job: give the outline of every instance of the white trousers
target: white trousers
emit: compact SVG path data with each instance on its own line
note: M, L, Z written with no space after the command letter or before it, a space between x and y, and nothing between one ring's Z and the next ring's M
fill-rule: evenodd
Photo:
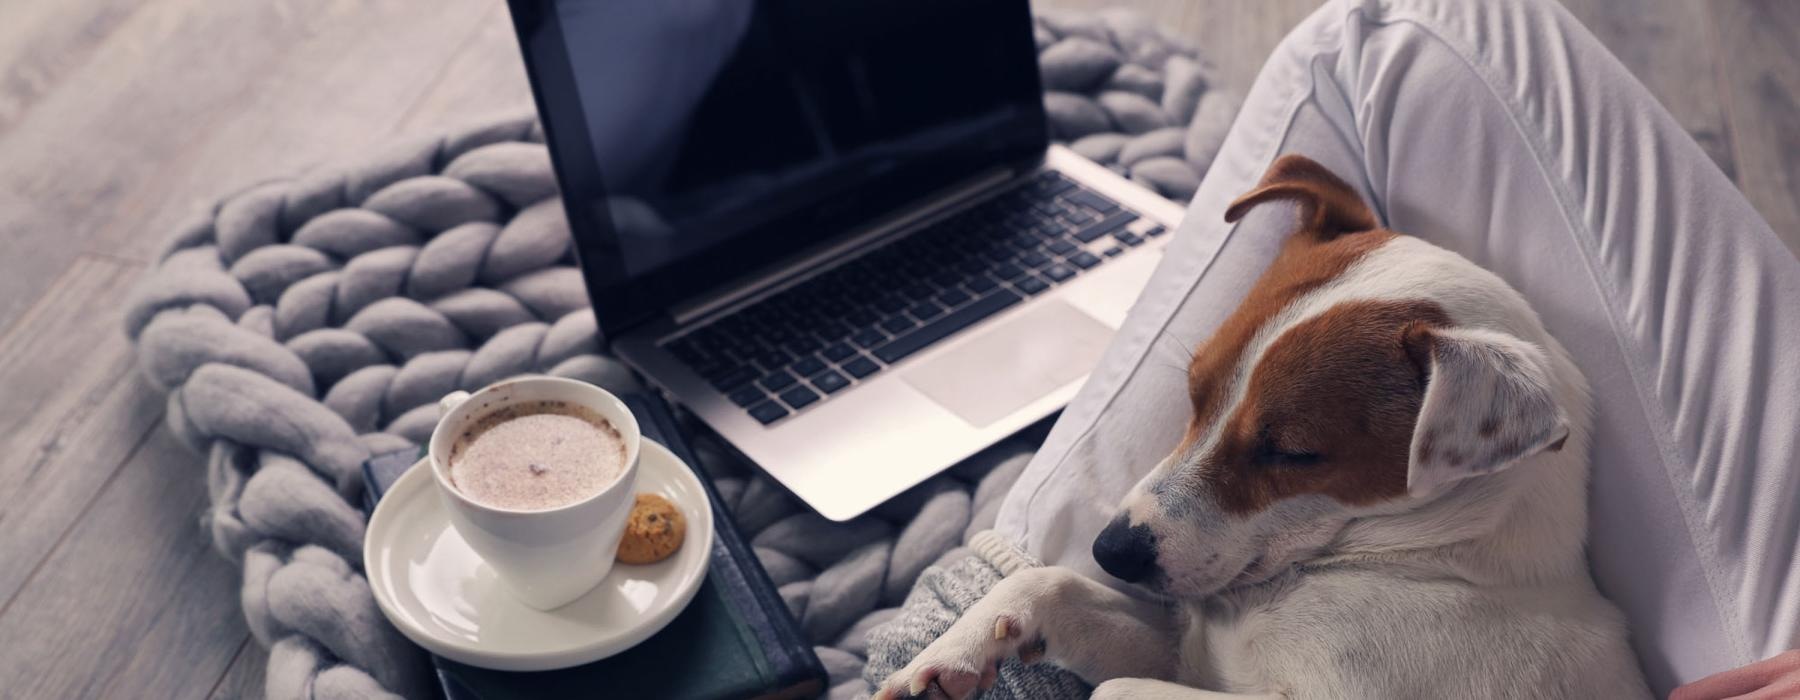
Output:
M1638 81L1559 5L1551 1L1340 0L1321 8L1283 41L1265 66L1156 273L1107 353L1001 507L997 531L1037 557L1104 579L1089 549L1124 493L1178 442L1189 414L1183 374L1189 354L1232 310L1293 228L1293 214L1263 206L1235 225L1224 224L1222 213L1282 153L1302 153L1328 166L1360 191L1389 227L1449 248L1498 273L1526 296L1587 375L1596 398L1589 552L1598 585L1627 612L1645 672L1659 694L1681 683L1800 644L1800 265L1733 185Z

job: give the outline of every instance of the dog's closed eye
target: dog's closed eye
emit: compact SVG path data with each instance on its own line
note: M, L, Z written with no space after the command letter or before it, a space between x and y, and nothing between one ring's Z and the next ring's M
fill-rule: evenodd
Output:
M1274 438L1271 430L1265 428L1258 440L1257 445L1252 455L1252 460L1257 466L1299 468L1310 467L1321 462L1325 458L1321 453L1288 445Z
M1289 452L1276 450L1259 455L1258 462L1266 466L1295 467L1308 467L1316 465L1323 460L1323 455L1315 452Z

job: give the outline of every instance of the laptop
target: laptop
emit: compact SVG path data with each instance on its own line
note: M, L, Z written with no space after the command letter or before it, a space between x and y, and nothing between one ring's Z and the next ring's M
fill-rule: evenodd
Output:
M1027 0L511 0L512 11L597 324L610 349L798 498L829 519L848 520L1063 407L1080 387L1150 275L1183 208L1049 140Z

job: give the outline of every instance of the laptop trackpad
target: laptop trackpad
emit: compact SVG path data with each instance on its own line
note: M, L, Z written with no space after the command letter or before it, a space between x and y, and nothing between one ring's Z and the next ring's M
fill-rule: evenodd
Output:
M1058 298L983 331L973 339L902 372L904 381L979 429L1091 371L1098 362L1114 330Z

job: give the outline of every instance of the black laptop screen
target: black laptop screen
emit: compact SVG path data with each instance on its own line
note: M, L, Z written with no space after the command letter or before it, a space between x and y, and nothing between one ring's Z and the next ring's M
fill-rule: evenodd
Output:
M515 0L512 7L591 296L603 330L614 332L649 317L681 297L700 292L989 168L1040 157L1047 142L1026 0Z

